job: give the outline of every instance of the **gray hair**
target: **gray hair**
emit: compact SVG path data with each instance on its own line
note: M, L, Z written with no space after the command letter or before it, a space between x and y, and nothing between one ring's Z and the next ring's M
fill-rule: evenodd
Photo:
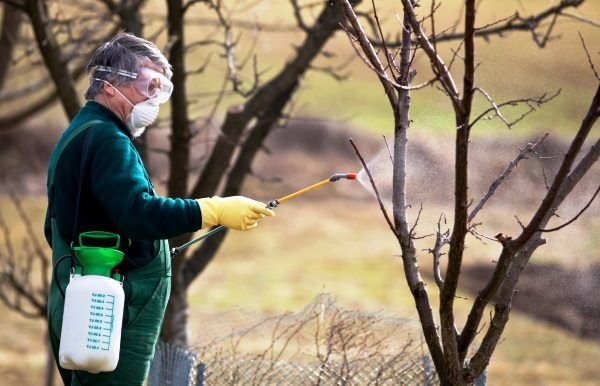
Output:
M142 62L146 59L162 68L167 78L171 78L172 74L172 67L171 65L155 44L129 33L120 33L112 39L101 46L95 51L86 68L87 71L90 76L90 84L85 94L86 100L93 100L101 91L103 87L103 82L98 80L106 80L115 86L129 83L133 77L126 75L129 73L137 74ZM115 70L107 72L106 68Z

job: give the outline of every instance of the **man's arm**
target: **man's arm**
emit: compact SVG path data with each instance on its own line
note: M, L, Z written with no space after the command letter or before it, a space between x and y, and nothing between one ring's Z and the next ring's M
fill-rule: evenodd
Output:
M129 138L110 123L96 126L90 140L87 161L92 191L104 209L122 233L132 238L145 239L165 239L174 237L184 233L198 230L202 223L199 205L194 199L168 198L153 196L140 159Z

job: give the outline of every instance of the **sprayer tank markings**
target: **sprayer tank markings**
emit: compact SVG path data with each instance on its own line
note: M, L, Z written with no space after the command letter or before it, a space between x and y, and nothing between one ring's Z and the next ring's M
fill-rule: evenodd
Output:
M114 320L114 306L115 296L107 294L93 292L91 296L90 310L89 314L88 335L86 348L93 350L101 350L106 351L110 350L110 346Z

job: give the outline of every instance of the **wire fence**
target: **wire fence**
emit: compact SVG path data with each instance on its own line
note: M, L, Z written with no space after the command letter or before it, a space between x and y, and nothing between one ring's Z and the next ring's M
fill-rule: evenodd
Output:
M330 296L323 294L316 298L300 312L271 317L256 315L243 310L234 310L221 315L214 316L203 325L203 336L196 345L186 348L177 347L164 342L159 343L149 376L149 386L218 385L283 385L287 386L324 385L330 386L373 385L434 385L439 383L433 365L425 347L418 322L410 319L389 317L382 314L345 310L337 306Z

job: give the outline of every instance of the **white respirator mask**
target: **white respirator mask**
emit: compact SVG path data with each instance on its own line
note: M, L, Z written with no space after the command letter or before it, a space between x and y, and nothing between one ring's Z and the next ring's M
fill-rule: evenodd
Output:
M159 103L152 98L134 105L128 100L128 102L134 107L127 120L126 125L129 129L133 137L136 138L143 134L147 126L151 125L157 118L160 108Z
M139 93L150 99L148 99L135 105L114 86L106 80L95 78L93 79L105 82L115 89L133 108L125 123L133 137L136 138L143 134L146 128L156 120L160 109L160 104L168 101L173 89L173 84L162 74L150 68L142 67L138 74L121 71L117 71L116 74L132 77L134 86ZM107 67L101 67L96 70L105 71L116 72L112 69Z

